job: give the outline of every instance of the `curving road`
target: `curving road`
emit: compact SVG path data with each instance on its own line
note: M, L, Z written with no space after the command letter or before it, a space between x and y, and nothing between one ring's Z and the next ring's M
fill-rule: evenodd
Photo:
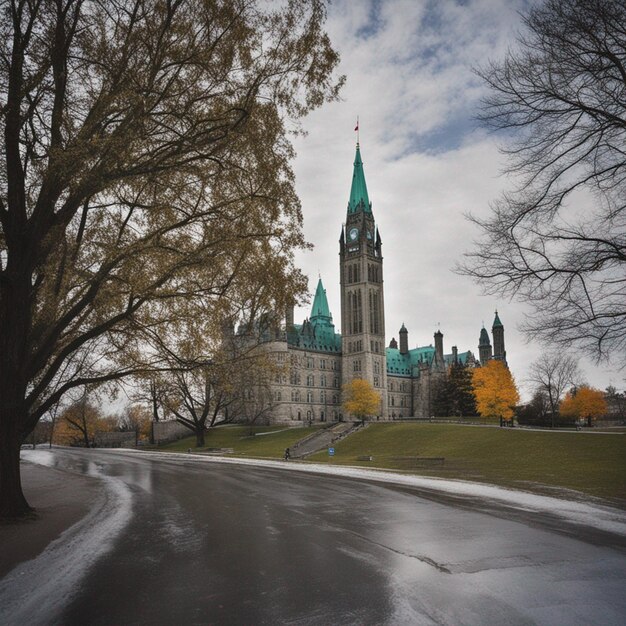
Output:
M110 451L58 449L23 453L27 460L101 478L102 494L92 513L36 559L17 568L0 583L0 623L125 624L549 624L622 624L626 623L626 542L624 536L561 523L549 517L478 501L345 478L286 471L260 466L195 462L189 459Z

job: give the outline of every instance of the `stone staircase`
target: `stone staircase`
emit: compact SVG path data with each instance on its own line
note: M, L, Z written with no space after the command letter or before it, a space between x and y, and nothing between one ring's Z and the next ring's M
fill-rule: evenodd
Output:
M317 431L299 441L294 445L290 449L291 458L304 458L314 453L332 446L332 444L342 439L363 427L362 423L344 422L339 422L331 426Z

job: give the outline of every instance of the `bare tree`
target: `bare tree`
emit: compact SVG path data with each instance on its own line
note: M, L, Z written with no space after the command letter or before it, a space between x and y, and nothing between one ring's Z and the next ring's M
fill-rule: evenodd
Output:
M611 417L622 419L626 419L626 392L619 392L613 385L609 385L605 391L605 396L609 413Z
M332 76L339 59L323 30L326 9L323 0L274 4L252 0L52 0L48 1L0 0L0 123L3 127L0 173L0 516L11 517L29 512L19 476L19 444L39 420L69 389L124 377L161 366L144 352L142 336L185 315L188 301L201 298L211 316L211 303L224 301L251 259L265 261L270 274L257 273L256 281L276 280L285 299L301 294L305 283L293 266L293 250L306 245L301 231L301 212L290 164L293 153L287 129L298 128L299 117L337 95L342 80Z
M269 379L277 367L264 346L271 332L265 324L243 323L238 333L228 332L217 341L210 341L216 334L203 332L207 325L198 322L200 316L194 315L182 329L178 324L178 338L158 342L158 348L169 365L169 371L161 373L159 385L164 390L163 401L165 410L196 435L196 446L205 446L205 432L219 422L244 420L249 423L261 420L271 408ZM255 289L255 310L261 292L267 295L272 291Z
M550 411L550 404L546 394L540 390L536 390L533 395L529 403L516 407L516 414L519 424L524 425L545 425L545 421L547 416Z
M508 171L519 183L493 204L490 218L472 218L484 233L460 270L478 280L487 292L507 295L529 303L533 309L523 328L529 336L561 346L579 345L596 359L615 357L622 367L626 365L626 124L626 3L612 0L550 0L536 4L523 19L524 31L503 62L493 62L477 71L490 87L490 95L484 100L481 120L510 139L502 149L509 159Z
M214 425L219 415L226 407L230 401L229 388L215 365L209 364L190 370L174 372L170 377L170 383L168 393L165 400L166 409L173 414L178 422L190 430L196 435L196 447L204 447L206 430Z
M62 412L58 418L58 422L56 430L56 438L62 443L90 448L94 443L96 429L103 428L104 423L102 415L93 400L89 397L89 393L85 390L80 397L68 405Z
M578 366L578 361L570 355L558 352L544 354L531 364L529 372L528 381L534 385L535 391L544 394L548 401L551 414L551 427L555 426L555 418L559 410L559 406L567 388L579 384L581 380L581 373Z
M263 346L259 345L257 350L248 351L248 357L234 364L232 375L235 386L232 391L231 397L232 401L227 409L228 421L240 422L250 425L268 423L272 412L276 405L274 395L277 391L272 388L271 379L276 376L284 376L284 368L274 362L269 354L263 352Z

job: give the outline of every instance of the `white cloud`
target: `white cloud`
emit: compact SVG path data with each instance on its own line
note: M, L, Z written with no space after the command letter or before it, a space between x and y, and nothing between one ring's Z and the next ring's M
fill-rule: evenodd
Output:
M484 87L470 68L503 55L520 23L517 11L526 4L523 0L478 0L467 2L336 2L330 6L328 30L343 59L340 71L348 76L341 100L312 113L303 124L309 135L296 141L298 155L295 165L297 186L303 205L306 238L315 245L315 251L298 255L298 263L310 277L310 291L315 288L318 270L322 276L336 324L340 327L338 240L349 196L354 151L356 115L360 117L362 155L369 193L383 242L387 342L405 322L411 345L429 344L440 323L447 352L452 345L476 353L482 320L490 328L496 306L505 327L507 357L519 383L525 376L529 363L541 353L541 346L526 344L516 328L523 318L524 306L481 296L476 285L450 271L478 233L463 216L468 212L483 214L508 181L499 175L505 165L494 138L475 128L473 120ZM604 388L610 381L623 388L625 375L603 371L586 364L588 382ZM299 319L309 314L307 306L297 312Z

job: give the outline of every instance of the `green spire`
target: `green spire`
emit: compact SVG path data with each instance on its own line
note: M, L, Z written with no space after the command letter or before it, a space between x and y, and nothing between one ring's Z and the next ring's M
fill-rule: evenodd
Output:
M320 278L317 286L310 317L311 321L319 320L319 318L326 318L326 320L331 320L332 318L329 308L325 290L323 286L321 278Z
M479 344L479 346L490 346L490 341L489 336L486 329L483 326L480 333Z
M362 211L371 213L371 208L369 199L364 175L363 164L361 158L359 144L357 143L350 197L348 207L348 214Z
M503 325L499 318L497 310L495 312L495 318L493 323L492 328L501 327L503 328Z

